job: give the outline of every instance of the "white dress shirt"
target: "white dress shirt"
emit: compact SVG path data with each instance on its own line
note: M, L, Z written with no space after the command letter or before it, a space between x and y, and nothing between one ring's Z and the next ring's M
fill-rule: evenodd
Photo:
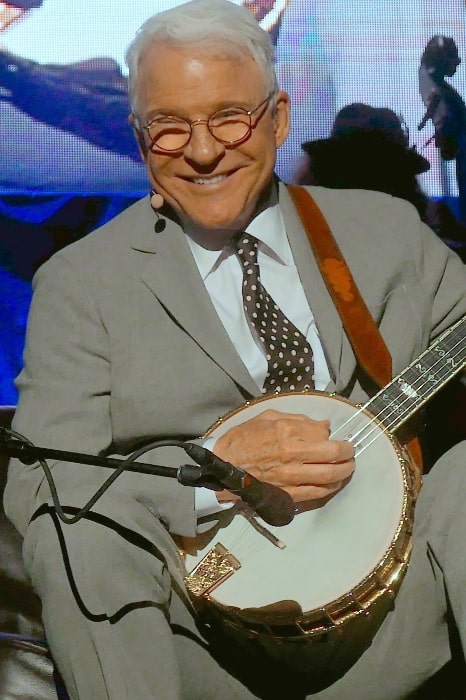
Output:
M259 240L258 257L261 280L270 295L288 318L304 335L312 347L314 363L314 384L316 389L325 390L330 380L329 371L313 315L305 296L289 243L280 207L276 204L261 212L245 230ZM262 389L267 371L267 362L262 346L243 309L242 292L243 273L241 264L232 245L228 245L220 251L203 248L188 235L188 241L201 276L212 301L228 335L245 365L258 387ZM220 508L213 491L199 488L196 492L195 505L199 516L206 515ZM205 445L212 448L211 442Z

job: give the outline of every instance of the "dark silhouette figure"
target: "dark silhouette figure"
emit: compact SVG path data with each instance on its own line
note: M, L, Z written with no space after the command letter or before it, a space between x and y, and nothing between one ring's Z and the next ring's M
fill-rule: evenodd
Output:
M416 151L414 147L409 147L408 134L401 119L389 108L376 108L363 103L352 103L342 108L335 117L330 138L306 142L301 146L309 158L304 170L299 177L301 184L316 184L333 188L357 188L381 191L407 200L413 203L423 220L427 220L428 197L424 194L417 180L417 175L428 170L430 166L428 161Z
M456 174L459 196L459 217L461 225L466 226L466 105L460 94L444 79L454 75L461 61L456 43L453 38L440 35L436 35L429 40L422 55L419 73L419 89L426 108L426 112L418 127L420 131L430 119L435 127L434 141L444 161L456 159Z
M302 184L316 184L333 188L358 188L381 191L410 201L417 209L422 219L451 247L466 261L466 227L456 218L446 202L432 200L424 192L418 181L418 175L430 168L430 163L409 144L409 136L402 120L393 110L386 108L376 108L363 103L352 103L342 108L336 116L329 138L302 143L302 147L308 157L297 179Z

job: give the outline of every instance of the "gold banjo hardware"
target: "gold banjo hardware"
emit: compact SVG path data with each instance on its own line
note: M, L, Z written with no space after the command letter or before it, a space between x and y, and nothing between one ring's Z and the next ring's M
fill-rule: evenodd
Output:
M402 425L466 364L466 317L462 317L418 358L361 408L341 397L314 391L285 393L260 397L229 413L214 424L203 437L219 437L233 427L271 407L286 412L302 413L316 419L331 418L333 439L349 439L356 447L356 469L352 479L339 493L318 509L301 510L289 525L275 529L250 516L245 518L238 507L220 514L220 523L202 537L184 540L185 582L193 601L207 621L247 638L256 639L273 652L275 646L292 645L332 639L354 648L356 637L362 649L369 641L392 606L408 565L412 545L411 536L415 501L418 489L418 472L408 452L392 434ZM263 528L272 531L272 540L260 533ZM273 545L274 538L283 543L283 547ZM332 546L339 551L333 557ZM254 519L261 527L254 528Z

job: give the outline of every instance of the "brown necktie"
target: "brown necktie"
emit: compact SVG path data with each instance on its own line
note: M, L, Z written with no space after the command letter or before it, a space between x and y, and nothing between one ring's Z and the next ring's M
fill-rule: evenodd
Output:
M257 258L258 240L246 232L237 237L236 252L242 264L243 276L242 292L244 309L263 346L268 364L268 370L262 391L264 393L310 389L314 387L313 380L314 365L311 347L304 336L284 314L263 286L260 279L260 273Z

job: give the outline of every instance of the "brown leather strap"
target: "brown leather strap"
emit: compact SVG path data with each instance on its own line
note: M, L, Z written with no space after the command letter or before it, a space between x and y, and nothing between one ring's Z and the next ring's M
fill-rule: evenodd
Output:
M308 191L298 185L288 185L288 189L300 216L324 280L342 320L345 331L358 361L363 368L379 387L383 387L392 380L392 363L390 354L377 326L370 313L362 297L345 260L323 214ZM408 444L412 457L421 470L423 462L421 449L418 439L414 438Z
M309 193L304 188L294 185L287 185L306 231L324 280L342 320L346 333L360 364L371 378L382 388L392 379L392 366L391 357L383 339L355 283L350 270L321 211Z

